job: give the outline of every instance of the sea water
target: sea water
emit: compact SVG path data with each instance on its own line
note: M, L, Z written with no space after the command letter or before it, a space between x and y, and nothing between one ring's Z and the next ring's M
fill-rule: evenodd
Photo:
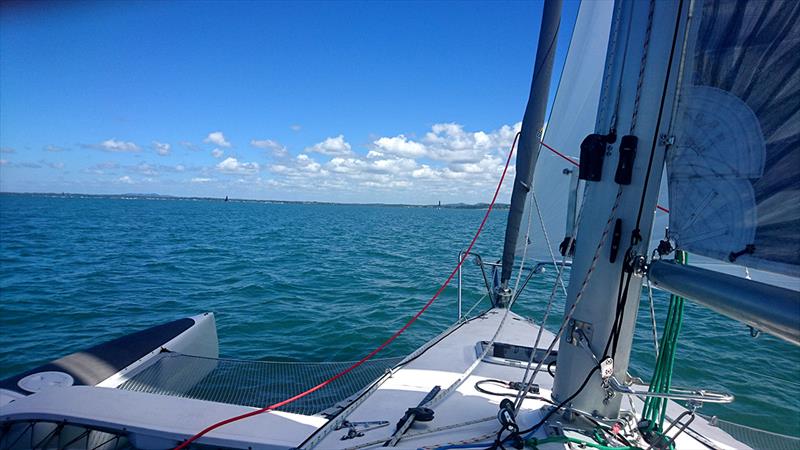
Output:
M207 311L215 312L222 356L245 359L295 361L350 361L359 359L405 323L433 294L455 266L459 250L466 247L486 211L479 209L358 205L303 204L163 198L63 196L0 194L0 379L92 345L154 325ZM685 387L728 390L737 397L731 405L705 405L700 412L734 422L785 434L800 435L800 348L764 334L753 339L747 327L687 301L672 384ZM423 317L381 354L387 356L404 356L451 324L457 317L455 280ZM655 358L647 296L643 290L631 365L632 374L649 379ZM513 309L519 313L539 321L556 274L551 269L534 277ZM499 259L507 210L497 210L474 248L487 262ZM480 270L471 260L464 267L464 311L478 302L485 291ZM662 326L666 314L668 295L655 292L656 321ZM563 311L563 295L557 296L557 312L547 326L556 330ZM489 301L482 299L474 311L486 310Z

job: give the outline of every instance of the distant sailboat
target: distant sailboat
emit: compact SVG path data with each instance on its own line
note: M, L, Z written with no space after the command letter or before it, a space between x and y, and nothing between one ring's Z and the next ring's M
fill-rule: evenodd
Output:
M226 196L224 200L226 202L228 202L229 199L227 195Z

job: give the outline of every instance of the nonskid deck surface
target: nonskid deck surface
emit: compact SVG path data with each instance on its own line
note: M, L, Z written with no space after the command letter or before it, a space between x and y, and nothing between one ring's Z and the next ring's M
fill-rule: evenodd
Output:
M457 329L413 361L403 367L387 380L366 400L347 417L350 423L363 422L389 421L389 426L365 432L363 437L341 440L348 430L344 429L332 433L319 444L318 448L333 449L349 449L375 442L382 442L390 438L406 409L415 406L436 386L447 387L460 378L477 357L476 343L491 339L503 319L505 310L493 309ZM435 408L435 419L430 422L414 424L397 446L403 448L437 447L469 441L473 443L492 442L500 426L496 418L503 397L490 395L478 391L474 385L481 380L492 379L508 381L521 381L525 368L482 362L455 392ZM510 311L495 342L529 347L533 346L539 326ZM706 421L698 417L692 425L692 429L715 441L722 448L749 449L717 428L709 426ZM541 400L525 399L517 419L520 429L530 427L542 418L541 408L549 404ZM552 376L542 369L535 379L542 397L550 398L553 382ZM685 434L678 436L678 448L708 448ZM544 329L539 348L547 348L556 336ZM670 417L676 417L686 409L671 401L668 410ZM642 411L642 401L638 398L633 400L635 410ZM497 392L505 392L513 396L516 392L497 388Z
M503 325L496 339L497 343L532 347L539 327L511 311L503 322L507 310L493 309L455 328L416 357L407 362L379 384L346 418L350 423L369 422L386 424L363 432L363 436L341 439L349 433L346 427L333 431L318 442L316 448L325 449L357 448L362 446L379 447L390 437L407 409L416 406L436 385L446 390L477 360L476 343L491 340L502 321ZM80 386L46 391L14 402L0 409L0 422L35 419L62 420L130 433L130 440L136 447L167 448L211 424L253 410L249 407L172 396L115 389ZM396 448L436 447L461 441L490 442L499 428L496 417L502 397L485 394L474 388L477 381L489 379L520 381L525 368L484 362L479 364L454 393L435 406L434 420L427 422L417 422L407 432ZM207 434L198 443L233 448L291 448L297 446L328 422L325 417L294 414L285 412L269 412L224 426ZM718 443L720 448L748 448L698 417L691 428ZM521 428L529 427L540 420L545 401L527 398L517 419ZM550 398L553 379L544 369L536 378L543 398ZM678 448L705 448L685 433L678 437ZM544 329L539 347L547 347L555 336ZM684 409L672 402L668 410L670 417L677 417ZM641 411L641 400L633 399L634 409ZM497 392L515 393L498 387Z

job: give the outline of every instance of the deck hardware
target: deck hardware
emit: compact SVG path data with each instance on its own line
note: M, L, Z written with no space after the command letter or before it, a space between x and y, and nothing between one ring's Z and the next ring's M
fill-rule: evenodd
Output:
M572 318L569 322L569 332L567 342L576 346L580 346L581 334L587 342L591 341L593 327L591 323L580 321Z
M403 416L397 424L396 429L392 436L383 445L383 447L394 447L415 421L426 422L433 420L434 416L434 412L431 408L424 407L428 404L438 395L442 388L437 385L422 399L416 407L408 408Z
M517 433L519 431L519 427L516 423L514 411L514 405L511 400L506 398L502 400L499 406L500 410L497 416L498 420L504 429L513 433Z
M717 392L701 389L671 388L668 393L651 392L647 390L639 390L626 386L618 381L613 375L609 380L608 387L613 391L621 394L672 399L672 400L705 403L730 403L734 401L735 397L731 394L723 392Z
M696 416L693 408L680 414L664 432L656 434L656 433L646 431L642 432L642 436L651 446L650 448L658 450L667 450L671 448L676 438L692 423ZM668 433L677 425L679 425L677 432L672 436L668 436ZM680 422L685 417L689 418L684 422Z
M618 254L621 238L622 219L616 219L612 235L611 245L610 249L609 262L613 264L616 260Z
M601 377L605 380L609 379L613 375L614 367L614 363L613 358L607 357L600 362L600 367Z
M601 180L602 174L603 161L609 144L614 142L615 138L611 141L610 135L590 134L582 142L580 146L580 158L581 164L579 168L579 179L596 182Z
M337 430L347 428L348 430L347 434L342 436L339 440L347 440L364 436L365 432L384 427L389 425L390 421L374 421L356 422L344 421L334 429Z
M637 137L633 135L626 135L622 137L619 148L619 157L618 164L615 175L615 182L620 185L630 185L632 180L633 163L634 163L638 141Z
M626 255L625 270L630 273L638 277L644 277L647 273L649 267L646 256L644 255L633 252L629 253L631 254Z

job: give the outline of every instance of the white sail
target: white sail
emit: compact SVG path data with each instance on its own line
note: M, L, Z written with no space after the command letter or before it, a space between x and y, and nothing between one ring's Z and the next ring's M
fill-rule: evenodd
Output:
M769 272L714 259L707 257L690 253L688 260L689 265L732 275L800 292L800 278ZM649 248L651 252L658 246L660 240L664 239L670 220L669 214L661 210L656 210ZM659 198L659 205L669 209L669 200L666 176L663 176Z
M719 271L745 273L743 269L733 269L729 263L750 268L750 277L761 278L756 269L786 276L769 276L773 283L797 289L800 275L800 141L800 69L796 60L800 51L800 4L794 1L744 2L733 0L707 0L697 2L685 54L677 107L672 126L675 141L667 155L670 205L670 233L680 249L712 259L706 262Z
M613 11L613 1L603 1L581 2L567 55L543 140L549 146L577 163L581 141L594 131ZM569 171L576 170L576 166L544 146L539 154L533 181L534 190L543 218L543 226L535 210L531 210L532 201L527 201L516 254L539 261L551 261L551 249L558 259L558 247L566 235L571 176ZM552 248L549 248L541 227L545 229Z

